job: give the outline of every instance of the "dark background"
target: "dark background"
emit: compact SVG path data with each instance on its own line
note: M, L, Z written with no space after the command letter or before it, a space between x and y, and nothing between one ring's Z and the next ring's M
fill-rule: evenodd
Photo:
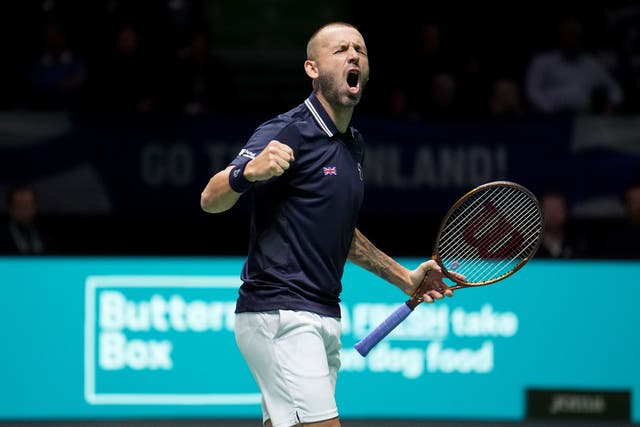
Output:
M401 0L379 5L360 0L311 2L287 0L262 1L112 0L82 1L44 1L5 2L1 5L3 60L0 69L0 112L29 115L33 127L38 128L37 114L64 113L87 122L98 120L103 129L125 117L130 123L100 156L114 157L114 172L118 174L118 155L138 123L173 123L186 117L187 123L176 127L177 140L189 127L188 120L196 120L199 127L209 119L230 122L240 119L251 126L299 104L310 92L310 83L302 68L306 43L312 32L322 24L338 20L355 24L366 38L372 70L371 81L355 116L360 118L452 126L480 122L515 123L519 120L554 121L558 116L540 113L528 102L524 90L526 70L535 54L555 46L558 23L571 16L583 25L583 48L594 55L620 84L625 100L613 110L606 110L596 101L588 114L607 117L636 117L640 112L640 6L631 1L613 1L574 5L532 2L491 3L441 2L436 4ZM112 206L106 213L84 212L41 203L40 225L52 236L51 254L79 254L234 255L246 252L249 216L245 205L214 217L198 210L197 203L179 212L163 207L167 200L143 210ZM397 213L365 211L358 226L381 248L392 255L428 256L443 209L424 214L405 208ZM50 81L36 73L37 64L51 51L52 39L72 53L77 74L67 68L64 72L79 78L62 88L50 89ZM457 83L456 109L444 112L423 108L431 103L427 76L443 71ZM519 111L501 117L490 110L490 99L496 81L509 80L519 91ZM5 165L0 182L2 192L17 181L34 181L39 173L29 171L51 159L36 151L26 164ZM190 60L197 38L207 56L203 92L194 108L190 83L194 69ZM616 217L572 217L572 226L581 232L595 230L594 245ZM439 28L442 49L435 59L425 60L420 54L422 36L429 25ZM136 42L135 55L118 60L115 45L124 28ZM63 145L51 162L78 155L74 150ZM10 158L16 146L0 146L0 157ZM236 136L226 136L240 143L248 137L246 125ZM574 114L565 111L559 116L568 121ZM217 128L207 130L215 141Z

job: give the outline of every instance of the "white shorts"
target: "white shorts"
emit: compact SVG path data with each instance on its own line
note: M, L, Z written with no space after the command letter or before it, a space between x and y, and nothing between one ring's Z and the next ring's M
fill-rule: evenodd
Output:
M278 310L269 312L239 313L235 315L235 331L236 341L262 393L263 423L270 419L273 427L289 427L302 423L317 422L337 417L338 413L335 398L335 390L337 375L340 366L341 332L340 319L303 311Z

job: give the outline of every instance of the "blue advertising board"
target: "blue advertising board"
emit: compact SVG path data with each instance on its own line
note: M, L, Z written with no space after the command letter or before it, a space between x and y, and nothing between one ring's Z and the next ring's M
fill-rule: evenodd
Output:
M236 347L233 334L234 308L242 262L241 258L60 257L38 258L0 257L0 343L0 420L63 419L94 419L136 417L260 417L260 394ZM400 291L352 264L347 264L343 280L342 323L342 365L337 387L337 400L342 418L522 419L525 415L525 397L527 388L550 389L619 390L631 393L633 422L640 422L640 376L638 336L640 288L628 279L640 276L639 262L535 261L497 285L459 291L454 298L420 306L364 359L352 346L406 299ZM421 260L405 258L399 261L413 269Z
M596 118L588 116L575 118L532 117L511 121L484 121L432 122L360 117L353 122L365 137L366 153L363 166L366 189L363 211L364 215L442 215L459 196L477 185L494 180L512 180L538 193L550 189L564 189L574 211L581 216L615 216L621 214L620 196L625 184L637 175L640 165L640 117L618 118ZM42 212L58 214L192 214L200 212L200 193L212 175L230 163L263 119L231 117L136 118L90 117L68 114L0 113L0 196L4 195L11 182L32 182L38 190ZM0 198L0 212L4 210L4 196ZM163 205L161 213L153 207ZM237 208L249 210L241 203Z

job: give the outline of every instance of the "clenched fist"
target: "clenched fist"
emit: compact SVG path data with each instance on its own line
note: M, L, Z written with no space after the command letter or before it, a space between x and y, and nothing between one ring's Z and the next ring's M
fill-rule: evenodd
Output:
M282 175L290 166L294 159L294 154L292 149L287 145L275 140L271 140L263 150L255 158L248 162L245 168L244 173L246 179L251 182L267 180L273 177Z

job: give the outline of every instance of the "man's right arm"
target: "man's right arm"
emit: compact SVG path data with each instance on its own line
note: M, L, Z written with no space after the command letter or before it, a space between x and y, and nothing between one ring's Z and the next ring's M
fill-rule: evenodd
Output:
M256 157L248 162L245 168L241 169L245 179L250 182L263 181L283 174L294 160L294 154L292 149L287 145L273 139ZM233 190L230 184L230 174L237 167L232 165L212 176L202 193L200 203L203 210L210 213L219 213L227 210L234 206L242 194Z
M223 212L231 208L239 199L242 193L238 193L232 190L229 183L229 174L235 166L230 166L214 175L209 181L202 193L200 203L203 210L210 213L218 213Z

